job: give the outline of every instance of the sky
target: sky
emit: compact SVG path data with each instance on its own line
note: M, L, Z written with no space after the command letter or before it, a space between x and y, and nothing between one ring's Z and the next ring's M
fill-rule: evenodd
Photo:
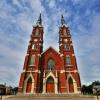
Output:
M6 83L7 85L18 86L19 81L21 72L22 72L24 61L30 37L33 28L32 26L36 24L38 18L40 13L42 14L42 19L44 30L44 50L50 46L54 47L57 51L59 49L58 47L59 27L61 24L61 14L63 14L67 25L68 25L70 30L74 46L75 53L77 61L77 63L80 75L82 84L89 84L94 81L96 80L100 80L100 0L0 0L0 84L2 84Z

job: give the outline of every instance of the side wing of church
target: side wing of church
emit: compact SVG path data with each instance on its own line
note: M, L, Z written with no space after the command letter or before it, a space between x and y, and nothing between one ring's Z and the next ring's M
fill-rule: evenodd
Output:
M56 93L80 93L81 89L80 75L79 75L77 66L76 57L75 57L73 45L69 28L65 23L65 21L62 14L61 20L61 24L59 30L59 52L57 52L54 48L50 47L45 51L43 53L43 28L42 24L41 13L35 26L33 26L33 28L30 41L29 42L28 48L24 63L23 71L20 78L18 92L21 93Z

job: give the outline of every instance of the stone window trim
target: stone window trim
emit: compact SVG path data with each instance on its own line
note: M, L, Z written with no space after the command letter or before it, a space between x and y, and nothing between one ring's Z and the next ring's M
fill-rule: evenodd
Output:
M33 66L32 64L28 66L30 67L37 66L34 64Z
M73 67L73 65L71 64L69 65L64 65L67 67Z

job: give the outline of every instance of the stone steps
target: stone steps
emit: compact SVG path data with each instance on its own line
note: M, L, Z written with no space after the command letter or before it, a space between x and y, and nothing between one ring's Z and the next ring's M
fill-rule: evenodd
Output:
M4 97L3 100L52 100L50 99L55 100L95 100L95 97L91 96L75 95L76 94L72 95L74 94L27 94L25 95L20 95L12 96Z

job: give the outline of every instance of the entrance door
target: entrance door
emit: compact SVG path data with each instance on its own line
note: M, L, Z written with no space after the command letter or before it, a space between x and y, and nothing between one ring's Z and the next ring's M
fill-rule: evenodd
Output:
M27 83L26 92L27 93L31 93L32 85L32 80L33 79L29 78Z
M55 92L54 89L55 91L54 83L54 79L51 77L50 76L47 80L46 85L46 92L49 93L54 93Z
M69 93L73 93L74 91L73 81L71 77L70 77L68 81L69 89Z

